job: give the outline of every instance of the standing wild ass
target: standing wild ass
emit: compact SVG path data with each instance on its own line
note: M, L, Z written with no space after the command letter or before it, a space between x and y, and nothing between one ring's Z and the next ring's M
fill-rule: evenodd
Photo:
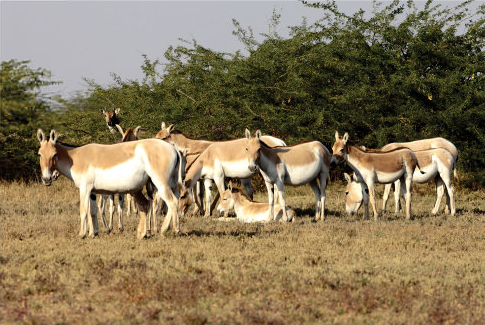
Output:
M454 192L451 181L451 176L452 172L455 168L456 162L452 153L446 149L440 148L433 149L418 151L414 151L420 167L424 174L421 173L417 170L414 171L413 180L414 183L425 183L434 179L436 186L437 196L436 201L431 213L436 214L439 210L440 204L444 193L446 193L446 203L445 212L454 215L456 211L454 197ZM386 204L393 184L390 183L385 186L383 198L383 211L386 211ZM399 199L399 191L395 191L395 211L397 215L400 208ZM398 179L394 184L395 189L400 188L400 182Z
M237 188L233 188L232 183L230 182L227 189L222 194L220 202L217 207L217 209L220 213L224 213L233 208L236 214L236 219L245 223L258 222L268 222L268 216L271 208L269 203L254 202ZM274 213L275 215L274 220L283 220L284 210L285 208L288 216L288 221L294 221L296 216L295 212L289 206L285 206L282 204L275 204L274 209ZM220 218L217 220L234 220L234 218L230 218L224 219Z
M368 188L370 201L372 206L375 220L379 217L376 207L375 192L375 183L391 183L398 179L402 182L402 189L405 194L406 204L406 219L410 219L411 215L411 194L413 174L416 167L420 170L416 156L413 151L407 148L400 148L387 152L366 152L357 146L353 145L348 142L349 136L346 132L341 139L337 131L335 133L335 142L333 146L332 165L334 166L345 161L354 170L354 176ZM365 218L368 219L368 205L366 205Z
M189 168L199 155L212 144L221 142L202 140L196 140L189 138L179 130L175 129L173 124L167 127L164 121L161 124L161 129L156 136L156 138L161 139L170 143L176 147L180 151L186 150L187 160L187 168ZM205 210L205 216L211 215L211 197L210 190L213 178L204 178L205 197L205 201L202 208ZM284 146L286 145L284 141L275 137L264 135L261 140L270 146ZM241 178L241 182L245 188L247 194L251 199L253 196L253 190L250 179ZM195 202L199 204L197 200Z
M424 151L432 149L441 148L450 152L453 157L455 166L458 158L458 151L455 145L447 139L440 137L417 140L409 142L391 143L384 146L379 150L384 151L389 151L401 147L409 148L416 153L419 151ZM383 211L386 211L386 204L392 185L393 184L386 184L384 192ZM440 201L444 191L443 184L437 184L437 191L439 191ZM397 192L395 192L396 205L396 209L399 209L399 196ZM446 212L448 212L450 198L447 190L447 199ZM426 159L425 155L421 155L422 158L418 157L418 162L422 167L421 159ZM400 183L399 180L394 183L394 188L399 188ZM453 168L454 174L454 178L457 179L457 175L456 168Z
M246 138L243 146L250 170L254 172L259 168L264 179L268 190L269 202L271 206L270 213L268 216L269 220L273 219L274 207L274 195L272 189L275 184L278 190L279 202L286 207L284 188L284 184L293 185L301 185L309 183L315 195L316 203L316 208L315 221L320 219L324 220L325 216L324 212L326 195L325 191L330 167L331 155L329 151L323 144L318 141L314 141L306 142L286 147L277 147L271 148L261 141L261 130L256 130L255 137L251 137L250 131L246 128L245 132ZM288 217L284 209L283 221L287 221Z
M150 179L168 206L168 212L161 229L162 233L168 230L172 224L173 232L179 233L179 223L177 209L178 198L179 194L177 186L181 180L179 179L181 163L180 155L174 147L162 141L155 139L148 139L111 145L89 144L79 147L73 147L57 142L58 134L52 129L48 139L40 128L37 133L40 144L39 152L43 184L47 186L52 184L54 170L73 181L80 192L80 228L79 235L84 239L89 223L89 236L94 237L98 231L97 222L93 223L93 218L87 218L87 209L95 204L90 198L91 193L107 194L122 193L129 193L135 196L140 212L140 219L137 231L138 238L144 238L147 234L147 221L146 214L149 209L148 201L142 193L143 188Z

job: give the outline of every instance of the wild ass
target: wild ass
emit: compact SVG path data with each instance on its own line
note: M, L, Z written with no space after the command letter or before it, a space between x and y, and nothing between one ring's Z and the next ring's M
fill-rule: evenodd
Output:
M451 177L452 172L455 168L456 163L453 154L448 150L441 148L433 149L418 151L414 151L420 167L424 174L421 173L417 170L414 171L413 180L414 183L424 183L435 180L437 195L435 205L431 212L432 214L436 214L439 210L440 204L444 193L446 193L446 203L445 212L454 215L456 211L454 197L454 192L451 181L452 175ZM398 179L394 184L395 190L394 194L395 198L395 213L397 214L400 208L399 197L399 192L400 182ZM383 211L386 211L386 204L393 184L386 184L383 197Z
M434 138L417 140L409 142L391 143L384 146L379 150L384 151L389 151L401 147L409 148L415 152L428 150L438 148L442 148L450 152L453 157L455 166L458 158L458 151L456 147L453 143L446 139L441 137ZM383 211L386 211L386 205L387 201L392 185L388 183L385 187L383 205ZM396 212L399 208L399 194L395 190L396 206ZM438 195L439 197L441 194L440 201L443 194L444 189L437 184L437 191L440 191ZM399 188L400 183L397 180L394 184L394 188ZM458 179L457 175L456 168L453 168L454 176L455 179ZM447 190L447 203L449 202L450 198ZM449 204L446 204L446 212L448 213ZM420 157L418 157L418 163L422 166Z
M330 167L331 155L329 151L323 144L318 141L314 141L306 142L286 147L276 147L272 148L266 145L261 139L261 130L256 130L255 137L251 137L250 131L246 128L245 132L246 138L243 146L250 170L254 172L259 168L264 179L268 190L269 202L271 206L270 213L268 216L269 220L273 219L274 207L274 195L272 191L274 183L278 190L279 202L286 207L284 188L284 184L293 185L301 185L309 183L315 195L316 205L315 221L320 219L324 220L325 216L324 212L326 195L325 191ZM285 209L283 218L286 222L288 218Z
M222 141L217 142L204 140L196 140L189 138L179 130L175 129L173 124L167 127L164 121L161 124L161 129L156 136L156 138L164 140L175 146L179 151L186 150L187 154L187 167L191 166L193 161L195 161L200 154L212 144L221 142ZM205 201L203 205L203 210L205 210L205 216L211 215L211 185L213 180L210 178L203 179L205 191ZM265 135L261 138L268 146L284 146L286 145L284 141L275 137ZM247 194L251 199L253 196L253 189L250 180L242 178L241 182L245 188ZM194 201L199 205L198 200ZM196 183L191 185L195 187ZM216 196L215 201L218 200Z
M354 170L354 176L368 188L370 201L372 206L375 220L377 221L378 215L375 198L375 183L391 183L398 179L402 181L402 189L405 194L406 204L406 219L410 220L411 214L411 185L414 171L417 166L420 171L416 156L413 151L407 148L400 148L387 152L366 152L354 145L348 143L349 136L346 132L341 139L336 130L335 135L336 140L333 146L333 152L331 164L334 166L345 161ZM368 219L368 205L366 205L366 214L365 218Z
M142 193L143 187L151 180L168 206L167 216L161 229L162 234L172 226L174 232L179 233L179 223L177 209L178 198L179 194L177 186L179 181L180 156L175 148L164 142L156 139L148 139L109 145L104 145L92 143L79 147L73 147L57 142L58 134L52 129L48 139L40 128L37 133L40 144L39 153L43 184L48 186L52 184L53 174L56 169L61 174L72 180L80 192L80 237L84 238L87 233L87 227L89 222L89 234L92 238L98 233L97 222L93 222L92 217L87 221L87 209L94 204L90 197L90 193L97 194L129 193L135 196L140 212L140 219L137 231L138 238L144 238L147 234L147 221L146 214L149 209L148 201Z
M269 222L268 217L271 208L269 203L255 202L253 201L238 189L233 187L231 182L230 182L227 189L223 192L219 205L218 203L217 209L220 213L224 213L234 208L236 215L236 219L244 223L259 222ZM288 221L294 221L296 216L295 212L288 206L285 207L283 204L275 204L274 209L274 213L275 215L274 220L283 220L284 209L286 209L286 213L288 216ZM232 220L235 218L228 218L222 220ZM222 218L217 219L221 220Z

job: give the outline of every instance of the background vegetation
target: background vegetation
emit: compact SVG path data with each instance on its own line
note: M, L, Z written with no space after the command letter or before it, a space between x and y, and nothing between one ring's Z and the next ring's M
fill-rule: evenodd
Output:
M453 8L445 8L430 1L418 9L414 1L395 1L386 6L376 3L373 12L360 11L351 16L342 13L335 2L304 4L321 11L322 19L314 24L289 27L290 35L282 38L278 33L279 15L273 14L270 31L258 42L251 28L244 29L238 21L234 21L234 34L241 42L243 49L235 53L220 53L207 48L193 40L166 50L165 63L143 56L144 80L123 80L115 74L113 85L102 86L88 79L90 87L85 94L65 101L63 110L53 109L32 90L47 82L43 73L25 68L25 62L2 62L2 111L1 164L11 168L1 170L1 179L35 178L38 173L32 157L36 153L35 132L37 127L55 127L62 133L62 140L75 144L94 142L112 142L99 111L107 106L121 108L122 127L141 126L146 130L145 137L151 137L159 130L161 121L174 125L192 137L216 140L242 137L245 127L283 138L290 144L309 139L318 139L328 147L332 146L334 131L349 132L351 139L370 148L382 147L385 143L441 136L451 140L459 149L458 167L463 185L473 188L485 186L485 76L485 4L471 13L469 0ZM28 86L18 90L17 84ZM56 114L51 120L49 111ZM33 77L36 82L28 83Z
M311 223L314 213L314 195L309 186L287 188L287 202L298 214L296 222L287 224L273 223L262 225L218 221L189 215L181 220L181 235L156 236L146 240L136 240L137 217L125 218L125 232L116 231L108 235L102 230L97 238L81 240L77 236L79 228L79 202L77 190L67 178L61 178L50 187L35 183L27 184L20 182L0 183L0 323L5 324L359 324L482 324L485 317L485 216L483 191L456 191L457 216L453 217L444 214L430 215L435 199L433 184L416 186L413 192L413 220L407 222L402 212L397 218L391 213L381 215L378 222L362 220L362 210L359 216L346 216L344 205L345 194L341 183L333 181L327 190L326 222ZM266 192L256 193L256 200L266 201Z

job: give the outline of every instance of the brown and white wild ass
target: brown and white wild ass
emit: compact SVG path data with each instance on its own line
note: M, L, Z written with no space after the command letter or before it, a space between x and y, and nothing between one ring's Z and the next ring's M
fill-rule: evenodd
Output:
M439 148L442 148L450 152L453 157L455 166L458 158L458 151L455 145L450 141L444 138L440 137L435 137L437 138L424 139L407 142L391 143L384 146L379 150L384 151L389 151L401 147L409 148L415 152L422 151ZM392 185L388 183L385 187L383 205L383 211L387 210L386 209L387 198L388 198ZM437 191L442 194L437 195L439 196L443 196L444 188L437 183ZM395 198L397 201L396 209L399 209L399 194L395 190ZM459 178L457 176L456 168L453 168L454 175L455 181ZM399 188L400 183L397 180L394 184L394 188ZM421 167L421 159L425 159L423 155L422 158L418 157L418 161ZM447 190L447 203L449 202L450 198ZM446 207L446 212L448 212L449 205L447 204Z
M442 148L436 148L438 149L433 149L418 151L414 151L420 167L424 174L421 173L417 170L414 171L413 180L414 183L424 183L435 180L437 195L434 207L430 213L435 214L439 211L440 204L443 196L446 192L446 201L445 212L454 215L456 211L454 197L454 190L452 186L451 176L456 164L455 159L453 154L447 150ZM394 182L395 192L395 211L397 215L400 208L399 195L400 181L398 180ZM386 184L383 197L383 211L386 211L386 204L393 184Z
M73 181L80 192L80 229L79 234L83 239L86 235L89 223L89 235L93 237L98 231L97 223L93 223L92 219L87 220L87 209L94 204L90 200L90 194L102 194L129 193L135 196L140 212L140 219L137 231L138 238L144 238L147 234L147 221L146 214L149 209L148 201L142 193L143 188L150 179L168 206L168 212L161 230L162 234L172 226L174 232L179 233L179 223L177 209L178 198L179 194L178 187L181 163L180 155L174 147L157 139L150 139L106 145L92 143L79 147L73 147L57 142L58 135L55 130L51 130L48 139L40 128L37 133L40 144L39 154L43 185L51 185L54 171L56 171Z
M316 206L315 221L325 219L324 211L325 207L326 193L325 193L330 166L331 156L330 152L323 144L318 141L310 141L286 147L277 147L271 148L261 141L261 130L256 130L255 137L251 137L250 131L247 128L245 132L246 138L241 151L245 151L250 171L254 172L259 168L267 186L269 198L269 202L272 207L268 216L270 221L273 217L274 195L272 191L274 183L278 189L279 203L286 206L284 184L293 185L298 185L309 184L314 192L316 201ZM284 210L284 220L287 220L286 210Z
M369 192L369 197L373 210L375 221L378 217L378 213L376 208L375 193L375 183L391 183L398 179L402 180L401 181L403 193L405 193L406 207L406 219L410 219L411 215L411 195L413 174L416 167L420 170L416 156L413 151L407 148L400 148L387 152L366 152L357 146L353 145L348 142L349 136L346 132L343 137L339 137L337 130L335 133L335 142L332 148L333 152L331 164L334 166L345 161L353 170L359 182L363 182L367 187ZM368 205L366 205L365 218L368 219Z
M164 121L161 124L161 129L156 136L156 138L164 140L175 146L179 151L186 150L187 154L187 166L190 167L200 154L211 145L215 143L220 143L225 141L217 141L197 140L189 138L179 130L175 129L173 124L167 127ZM209 178L205 178L203 179L205 191L205 201L202 206L205 211L205 216L209 216L211 213L211 190L210 190L213 179ZM286 145L284 141L275 137L263 134L262 139L268 146L284 146ZM253 189L249 179L241 178L241 182L245 188L247 194L251 199L253 196ZM193 188L198 184L192 184ZM197 200L194 201L199 204Z
M222 194L220 202L217 207L217 209L220 213L224 213L232 209L235 211L237 220L245 223L258 222L269 222L268 217L271 208L270 203L254 202L237 188L233 187L231 182L230 182L227 189ZM283 204L275 204L274 209L274 220L278 220L283 221L284 209L286 209L286 213L288 216L288 221L294 221L296 216L295 212L288 206L285 207ZM216 220L234 220L234 218L226 218L224 219L220 218Z

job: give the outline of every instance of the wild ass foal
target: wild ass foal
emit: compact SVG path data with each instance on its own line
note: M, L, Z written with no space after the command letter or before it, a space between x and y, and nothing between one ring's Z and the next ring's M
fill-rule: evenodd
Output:
M37 133L40 144L39 151L43 185L51 185L53 177L53 172L57 170L61 174L72 180L80 192L80 229L79 234L83 239L86 235L89 222L89 235L93 237L98 232L97 223L93 223L92 217L87 221L87 210L90 206L90 193L98 194L131 193L136 199L140 212L140 219L137 231L138 238L144 238L147 234L147 221L146 214L149 209L148 201L142 193L143 188L150 179L168 206L168 212L161 230L162 234L172 226L174 232L179 233L179 223L177 209L178 198L179 194L177 185L179 181L180 156L174 147L162 141L155 139L148 139L109 145L104 145L92 143L79 147L73 147L57 142L58 134L52 129L48 139L40 128Z
M231 209L234 209L238 220L246 223L257 222L268 222L268 216L271 207L269 203L254 202L237 188L233 188L232 183L230 182L227 189L222 194L220 202L217 207L217 210L222 213L226 212ZM289 219L289 221L294 221L296 216L294 211L289 206L285 206L281 204L275 204L274 211L275 216L273 220L278 220L282 221L285 208ZM234 218L220 218L217 220L234 220Z
M156 138L164 140L175 146L179 151L186 150L187 158L187 167L188 169L201 153L211 145L215 143L220 143L223 141L215 142L217 141L197 140L189 138L180 131L175 129L173 124L167 127L164 121L161 123L161 129L156 136ZM211 191L210 189L213 179L209 177L204 177L205 201L202 208L205 210L205 216L211 215ZM284 146L286 145L284 141L275 137L264 135L261 140L270 146ZM241 178L241 182L245 188L247 194L251 199L253 196L253 190L250 179ZM191 184L193 188L197 184ZM195 202L199 205L198 201Z
M261 130L256 130L255 137L251 137L250 131L247 128L245 132L246 137L243 148L250 170L254 172L259 168L264 179L268 190L269 202L271 206L270 212L267 219L272 220L274 217L274 195L272 191L274 183L278 189L279 203L286 207L284 188L284 184L293 185L301 185L309 183L315 195L316 205L315 221L320 219L324 220L325 216L324 212L326 195L325 191L330 167L331 155L329 151L323 144L318 141L314 141L306 142L286 147L277 147L271 148L261 141ZM289 220L285 209L282 219L285 221Z
M400 178L406 200L406 219L410 219L411 215L411 185L415 168L419 167L416 156L413 151L407 148L400 148L389 152L369 153L364 151L358 147L347 142L349 137L347 132L341 139L336 130L335 135L336 140L333 146L332 165L336 165L346 161L349 166L353 169L355 177L361 182L367 186L369 193L369 197L373 210L375 220L377 220L378 214L375 201L375 183L391 183ZM365 218L368 219L368 205L366 205Z

